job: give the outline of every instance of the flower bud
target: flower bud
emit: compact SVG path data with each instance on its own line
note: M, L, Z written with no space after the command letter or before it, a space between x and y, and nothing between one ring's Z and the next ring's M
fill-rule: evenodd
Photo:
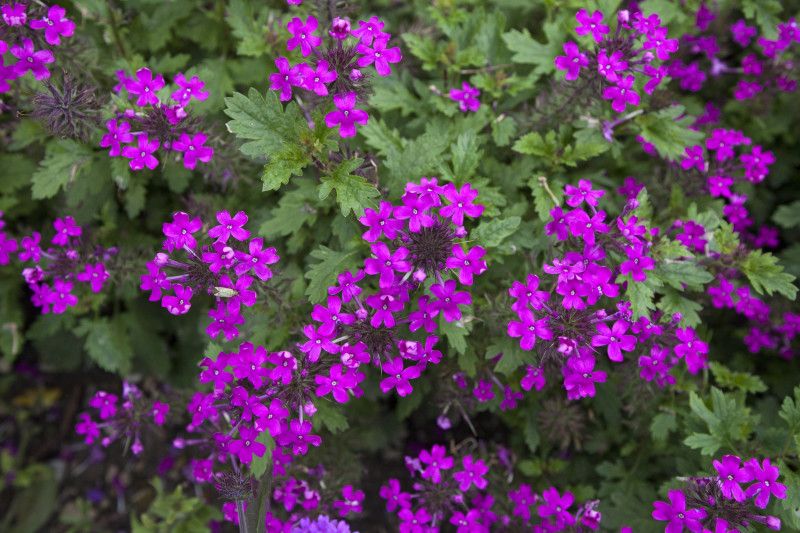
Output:
M350 33L351 27L350 21L347 19L339 17L335 17L331 24L331 28L329 34L334 38L339 40L343 40L347 39Z

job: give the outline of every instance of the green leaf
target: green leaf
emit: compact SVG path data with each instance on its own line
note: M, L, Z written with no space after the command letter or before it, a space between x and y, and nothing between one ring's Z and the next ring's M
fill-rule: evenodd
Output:
M684 148L698 144L703 138L703 133L688 128L694 123L694 117L690 115L685 115L685 108L680 105L674 105L652 113L646 113L634 119L641 129L640 133L644 140L653 144L660 155L667 159L678 159L684 155Z
M300 181L297 188L283 194L278 202L278 206L270 212L270 217L260 226L259 234L269 237L273 235L282 236L295 235L303 225L313 226L317 219L318 211L316 204L316 188L311 181Z
M266 158L281 150L286 143L298 143L302 132L308 129L307 123L296 103L290 102L284 109L275 91L269 91L264 95L254 88L250 88L247 96L237 92L230 97L225 98L226 109L223 111L232 119L226 124L228 131L232 133L239 139L247 141L240 148L241 153L253 158Z
M311 163L311 159L306 151L298 144L286 144L281 149L276 152L272 153L269 161L264 167L261 178L263 183L262 191L278 190L282 186L288 184L291 176L295 175L300 176L307 165Z
M741 270L746 276L757 293L771 295L776 292L791 300L795 299L797 292L797 288L793 283L796 277L785 272L782 266L778 262L778 258L769 253L753 249L739 265Z
M682 316L681 325L685 326L694 327L701 323L701 319L699 313L702 309L702 305L695 301L685 297L677 291L665 288L662 296L657 303L657 307L668 317L679 312Z
M742 10L747 19L755 20L759 27L764 38L769 39L775 39L777 36L776 26L781 22L778 16L783 10L782 3L778 0L743 0L742 5Z
M486 348L486 359L490 359L502 354L502 356L495 366L495 371L508 376L525 363L533 363L533 353L524 351L520 348L518 340L507 337L505 335L495 340Z
M545 22L542 29L548 41L544 44L534 40L526 28L522 31L514 30L504 33L502 37L508 48L513 54L511 59L514 63L535 65L533 71L537 76L555 73L554 58L562 53L561 49L565 33L560 30L558 24L551 22Z
M32 177L32 198L36 200L50 198L56 195L59 190L80 177L80 172L92 160L92 152L87 147L72 140L66 139L49 143L46 150L45 156L40 165Z
M791 203L779 206L773 215L772 220L781 227L788 229L793 228L800 225L800 200L797 200Z
M756 375L744 372L736 372L729 369L719 362L713 361L709 363L709 367L716 381L721 387L729 389L738 390L747 393L754 393L763 392L767 390L765 383Z
M338 275L346 270L356 267L359 263L356 259L359 251L355 250L344 252L335 251L321 244L320 247L311 252L310 256L319 261L313 265L309 267L304 277L310 281L305 293L312 303L319 303L325 300L327 293L327 288L335 283Z
M131 340L123 320L119 316L111 319L105 317L98 319L83 319L76 330L76 334L86 337L84 347L93 361L99 366L105 370L125 375L130 371L133 352Z
M627 280L627 286L625 298L630 302L634 321L640 317L649 315L649 312L655 309L655 302L654 304L655 293L653 286L657 286L659 282L656 282L652 277L648 277L644 282L637 282L631 279L629 274L624 276L620 276L615 280L619 284Z
M261 4L257 10L250 0L231 0L228 5L225 20L230 25L233 35L237 40L237 51L239 55L256 57L264 55L269 51L267 44L268 35L266 29L266 24L269 13Z
M794 434L800 433L800 386L796 386L793 392L794 395L785 397L778 415L788 424L790 431Z
M515 135L517 131L517 124L514 118L505 114L501 114L497 119L493 120L491 124L492 132L492 138L495 144L500 147L507 146Z
M526 444L531 453L535 453L540 443L541 439L538 429L538 422L534 412L530 412L526 418L523 430L523 436Z
M258 480L267 470L272 464L273 451L275 447L275 442L269 433L266 431L259 435L256 441L266 445L266 451L262 457L254 456L250 466L250 473Z
M684 285L690 288L701 290L705 284L712 282L715 278L705 268L690 260L667 260L669 259L658 262L653 274L666 284L680 291L684 290Z
M452 165L453 173L454 177L460 181L466 181L473 177L480 161L483 156L483 152L480 148L481 142L475 132L471 130L458 136L456 142L451 145Z
M498 218L482 222L471 232L471 236L477 243L486 248L496 248L505 240L516 232L519 227L521 222L521 218L517 216L513 216L506 218Z
M658 442L666 442L669 433L676 430L678 426L675 414L671 412L662 412L654 416L650 424L650 432L654 440Z
M699 449L702 454L708 456L714 456L716 453L724 444L719 437L704 433L694 433L686 438L683 442L687 446L693 449Z
M347 216L352 212L357 216L361 215L366 207L371 207L375 205L374 198L378 197L379 193L376 187L361 176L352 174L364 161L360 157L343 161L337 165L329 176L323 176L319 188L319 198L324 201L332 191L336 190L336 200L340 207L343 216Z
M561 182L556 181L550 182L543 176L531 178L528 182L528 187L532 190L534 199L534 206L541 221L548 221L550 218L550 212L557 204L558 206L563 198L563 187ZM552 196L555 196L555 202Z
M439 320L439 331L443 333L447 340L449 347L456 351L457 353L462 355L466 352L467 346L467 341L466 339L469 333L469 324L466 324L462 321L447 322L442 315Z
M347 419L338 405L330 401L319 401L314 403L317 408L317 412L313 418L314 426L317 429L324 427L332 433L338 433L347 429L349 426Z

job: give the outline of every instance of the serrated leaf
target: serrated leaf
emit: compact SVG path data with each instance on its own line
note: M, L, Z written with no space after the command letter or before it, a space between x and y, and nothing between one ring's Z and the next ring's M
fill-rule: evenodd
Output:
M702 305L693 300L685 297L677 291L666 288L662 290L663 294L657 303L657 308L663 312L668 317L678 313L682 314L681 326L695 327L701 323L701 319L699 313L702 309Z
M238 55L257 57L264 55L268 52L266 25L268 13L261 4L257 10L250 0L231 0L227 7L225 19L230 26L233 34L237 41L237 51Z
M699 449L701 454L708 456L714 456L717 451L722 447L723 443L719 437L704 433L694 433L686 438L683 442L687 446L693 449Z
M653 274L666 284L680 291L684 290L684 285L690 288L697 289L702 289L703 285L713 282L714 278L705 268L690 260L664 260L657 264Z
M261 178L263 183L262 188L263 191L277 190L282 186L287 184L293 175L301 176L305 167L311 163L311 159L306 151L298 144L290 143L292 144L286 144L279 150L271 154L268 162L264 167Z
M495 248L499 246L509 237L514 234L519 227L521 222L521 218L517 216L513 216L506 218L498 218L481 222L471 233L471 238L475 240L477 243L486 248Z
M691 146L699 144L703 137L703 133L689 128L695 120L693 116L685 114L684 106L674 105L652 113L646 113L634 119L641 129L640 134L644 140L654 145L659 154L666 159L679 159L684 153L685 148Z
M456 351L457 353L462 355L466 352L467 346L467 341L466 339L469 333L469 325L461 321L447 322L442 315L440 316L439 323L439 331L443 333L448 342L449 347Z
M753 249L739 265L742 272L746 275L752 286L757 293L771 295L776 292L791 300L795 299L798 290L794 283L795 277L785 272L782 266L778 262L778 258L769 253Z
M511 374L517 369L524 364L530 364L533 360L533 356L531 352L526 352L520 348L518 340L510 338L505 335L493 341L487 348L485 358L490 359L495 357L499 354L503 354L495 367L495 371L503 374L507 376Z
M491 122L492 134L492 138L495 144L500 147L507 146L515 135L517 130L517 124L514 118L504 114L503 114Z
M539 76L555 72L554 58L562 52L561 48L564 36L558 25L552 22L545 22L542 28L548 41L544 44L537 41L531 36L527 29L520 30L512 30L503 34L502 38L509 50L513 53L512 58L513 63L534 65L534 73Z
M319 188L319 198L324 201L332 191L336 191L336 200L340 207L343 216L347 216L352 212L357 216L361 215L366 207L371 207L375 205L374 198L378 197L379 193L376 187L361 176L352 174L364 161L360 157L343 161L337 165L329 176L323 176Z
M285 109L274 91L269 91L264 95L254 88L250 88L247 96L236 92L230 97L225 98L226 107L224 111L232 120L226 122L227 129L239 139L247 141L240 147L240 151L248 156L259 159L267 158L282 149L286 143L298 143L301 133L309 128L297 104L290 102Z
M312 303L320 303L326 298L328 287L334 284L339 274L358 265L356 259L358 250L344 251L335 251L323 245L310 253L310 257L319 261L309 267L304 277L310 281L305 293Z
M31 178L32 186L32 198L36 200L50 198L56 195L60 189L79 177L81 170L92 161L92 152L85 146L72 140L66 139L49 143L46 150L45 155L38 168Z
M738 390L747 393L752 393L763 392L767 390L765 383L756 375L745 372L736 372L729 369L720 363L715 361L709 362L709 367L716 381L721 387L729 389Z
M338 433L347 429L349 426L347 419L338 405L328 401L320 401L315 403L317 410L313 418L314 426L317 429L324 427L332 433Z
M550 182L543 176L531 178L528 182L528 187L532 190L534 201L534 206L541 221L546 221L550 220L550 212L555 206L559 204L563 197L563 186L561 182L556 181Z
M675 414L671 412L662 412L654 416L650 424L650 432L654 440L658 442L666 442L669 433L677 429L677 420Z
M654 282L653 278L649 277L643 282L637 282L631 279L629 275L618 276L616 283L620 284L627 281L627 285L625 297L631 304L631 308L633 315L633 319L635 320L643 316L649 316L650 311L655 310L655 292L653 288Z
M99 366L105 370L125 375L130 371L133 352L130 337L123 321L119 318L110 319L105 317L98 319L83 319L76 330L77 335L86 335L84 347L93 361Z

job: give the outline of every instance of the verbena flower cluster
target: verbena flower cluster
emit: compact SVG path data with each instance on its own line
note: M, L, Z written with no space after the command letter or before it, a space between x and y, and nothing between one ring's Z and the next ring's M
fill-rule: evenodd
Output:
M338 284L329 288L327 306L316 305L311 316L317 324L306 325L303 331L308 340L298 347L313 362L320 360L323 354L336 357L340 363L331 365L329 377L317 376L318 395L331 394L338 403L348 400L348 390L356 386L359 366L372 363L385 375L379 385L384 394L394 389L399 396L406 396L414 390L411 381L419 377L428 364L438 364L443 356L435 347L440 338L433 334L438 328L437 320L453 323L462 319L464 310L473 301L470 292L458 288L472 286L475 277L487 269L482 246L464 246L469 233L465 227L466 219L479 217L484 208L474 202L479 193L468 182L459 187L452 183L440 184L436 178L424 178L418 183L408 183L399 206L383 200L377 209L367 208L359 220L367 229L362 238L369 243L372 254L356 273L344 272L338 276Z
M363 69L372 66L379 76L390 76L392 64L401 62L402 54L398 47L390 45L391 34L383 31L385 23L375 15L368 20L360 20L357 27L353 27L347 18L333 17L327 32L327 44L317 33L320 21L311 14L304 20L295 16L285 25L291 36L285 45L288 52L298 49L305 61L293 65L285 56L278 57L275 61L277 72L269 76L270 88L279 92L280 101L291 101L294 88L308 91L310 99L319 105L325 105L327 96L331 96L335 109L324 116L326 127L333 129L338 127L340 136L346 138L356 136L356 125L367 125L369 114L355 105L370 92L370 72Z
M744 101L765 98L780 92L791 93L798 89L795 69L796 55L793 50L795 43L800 42L800 31L794 18L778 24L775 30L777 38L769 39L759 34L759 30L742 19L730 24L715 24L716 14L704 5L697 13L696 22L697 33L684 35L681 39L681 54L671 59L668 65L669 76L678 81L681 89L693 92L699 91L714 78L730 77L738 80L734 86L732 95L737 100ZM734 46L732 50L728 48L723 38L729 38Z
M787 498L787 487L778 481L779 469L768 459L751 458L743 462L739 456L726 455L712 462L717 475L687 479L684 488L670 490L668 494L669 502L660 501L654 502L653 519L668 522L665 531L679 531L686 530L699 533L707 531L726 532L750 528L758 524L774 530L781 530L781 520L774 516L764 515L759 512L766 508L771 498L782 499Z
M114 89L118 94L126 93L131 107L119 110L114 117L106 122L107 133L101 138L100 147L109 148L109 157L121 156L130 160L128 165L132 170L155 169L159 163L156 154L159 148L181 154L184 168L194 169L198 162L207 163L212 160L214 149L207 145L208 135L199 130L198 122L190 114L186 107L194 100L205 101L209 93L204 89L205 83L196 76L188 78L182 73L178 73L173 80L177 88L168 95L158 93L165 89L164 77L143 66L130 77L123 71L116 72L118 83Z
M678 49L678 39L668 38L668 30L656 13L646 17L639 11L622 10L618 12L616 28L613 35L608 25L604 24L604 14L599 9L591 13L582 8L576 15L578 26L574 29L579 36L591 36L594 48L582 50L579 45L569 40L563 45L564 55L555 58L555 67L566 72L565 79L586 84L594 83L602 86L601 95L603 99L611 101L611 108L618 113L624 113L627 107L640 105L641 97L636 84L637 80L645 80L641 90L651 96L667 74L668 70L664 64Z
M391 478L380 490L380 495L386 502L386 510L396 515L399 522L398 530L403 533L420 533L450 526L459 533L502 531L592 531L600 528L601 514L597 509L598 501L591 501L575 506L575 496L569 491L561 492L553 486L539 494L534 492L530 485L523 483L506 492L513 469L505 453L489 454L482 456L457 451L456 455L450 454L445 446L436 443L430 450L424 449L416 456L405 456L405 462L411 481L411 491L405 491L399 479ZM494 495L501 486L504 501L498 501Z
M42 234L36 230L16 240L3 231L5 224L0 211L0 265L10 264L16 251L16 258L22 265L30 265L22 269L22 275L32 293L31 302L44 314L60 314L77 305L79 301L75 291L80 292L85 285L84 293L100 293L110 276L106 264L118 253L116 248L105 248L95 243L74 220L71 216L56 219L53 224L54 231L48 247L42 240Z
M62 44L62 38L71 38L75 31L75 23L66 16L66 9L57 5L47 7L40 3L28 4L20 2L9 2L0 6L2 21L0 25L0 95L11 90L10 82L25 76L29 71L36 80L46 80L51 74L47 66L55 61L55 56L51 48Z
M214 297L217 306L208 313L212 320L205 332L213 339L222 334L227 341L239 336L239 326L245 322L242 312L256 303L258 286L270 280L274 274L269 267L280 260L274 247L267 247L262 237L251 238L251 232L244 227L248 221L247 213L240 211L233 215L226 210L216 213L216 224L206 230L205 243L194 236L203 229L203 221L184 212L174 212L172 221L163 224L164 243L162 252L157 253L154 259L147 263L147 273L142 275L140 289L150 292L149 301L159 301L173 316L189 313L195 293Z
M569 399L595 396L596 383L606 382L607 372L597 369L597 357L604 355L613 363L623 363L626 353L635 352L642 353L638 359L642 379L664 386L676 381L669 371L683 358L690 373L698 373L706 364L708 347L691 327L680 327L681 317L644 316L633 320L630 304L621 298L620 284L643 283L656 264L651 255L652 247L665 239L656 228L647 228L633 212L637 206L636 200L629 200L620 216L608 221L606 212L598 208L605 191L593 188L589 180L581 180L577 186L567 185L565 189L567 212L558 205L552 209L545 231L564 244L559 254L543 266L544 272L555 279L544 284L536 274L530 274L525 281L516 281L509 290L515 319L508 322L507 335L518 339L521 350L536 352L537 364L528 366L521 383L522 388L541 390L546 384L547 368L559 370Z

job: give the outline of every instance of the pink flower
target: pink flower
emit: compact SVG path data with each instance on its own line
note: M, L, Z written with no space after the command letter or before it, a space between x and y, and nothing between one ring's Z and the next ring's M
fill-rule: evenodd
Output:
M317 64L316 71L310 67L303 65L302 72L302 83L304 88L311 91L320 96L328 96L328 91L327 84L336 80L338 75L335 70L331 70L328 62L324 60L320 60Z
M380 387L382 392L386 393L393 389L396 389L398 395L402 397L409 395L413 390L410 380L418 378L421 374L423 366L415 365L403 368L403 358L397 357L383 364L383 372L388 376L380 382Z
M356 134L356 124L363 125L367 124L369 117L368 112L355 108L356 100L357 96L355 92L350 92L345 94L340 94L334 95L333 100L337 110L329 113L325 117L325 122L328 128L333 128L339 125L339 135L344 138L354 137Z
M526 374L522 379L520 384L524 391L528 391L533 388L538 391L542 389L546 384L546 379L542 367L535 367L528 365L526 368Z
M659 501L654 502L654 509L651 516L656 520L669 522L665 531L680 533L684 527L693 532L700 532L703 528L700 520L706 517L706 513L705 509L687 509L686 504L686 499L684 493L679 490L670 490L668 494L670 503Z
M46 42L51 45L61 45L60 36L69 37L73 35L75 28L75 23L65 17L66 10L60 6L54 5L49 8L46 16L41 19L35 19L30 22L30 27L37 30L44 29Z
M13 66L18 77L24 76L29 70L33 73L36 80L42 80L50 77L50 71L43 65L55 62L54 54L48 50L35 51L32 41L26 38L22 42L22 46L16 45L11 48L11 54L18 59L17 63Z
M179 283L172 286L174 294L173 296L164 296L162 299L162 306L166 308L172 315L178 315L187 313L191 307L191 300L193 293L192 287L185 287Z
M294 17L286 26L289 32L294 36L287 41L287 50L291 51L300 46L302 55L305 57L311 54L313 49L322 44L322 39L314 34L318 26L318 21L313 15L309 15L304 23L300 18Z
M78 273L76 277L80 281L89 284L92 292L99 293L102 289L104 282L110 277L103 264L104 263L98 263L94 265L86 264L83 272Z
M159 401L155 401L151 409L151 413L153 417L154 423L159 426L165 425L166 420L166 415L168 414L170 407L168 404Z
M471 455L465 455L462 460L463 470L454 473L453 478L459 485L459 490L466 492L473 485L478 489L483 489L488 485L488 481L483 476L489 472L488 466L480 459L474 460Z
M130 160L129 165L132 170L141 170L146 167L151 170L158 166L158 159L152 155L160 146L160 141L157 139L149 140L146 134L141 134L138 139L136 146L127 146L122 149L122 155Z
M270 74L269 78L270 84L270 89L280 91L279 97L280 101L289 101L292 97L292 86L301 86L303 83L303 78L301 74L301 70L299 66L291 67L288 60L282 56L275 59L274 64L279 69L277 73Z
M76 224L74 218L70 216L65 216L63 219L59 218L55 219L53 225L56 232L51 241L53 244L64 247L69 246L70 238L75 237L79 237L82 233L81 227Z
M549 340L553 339L553 334L548 325L548 318L543 318L536 320L532 312L526 309L521 311L519 314L520 321L510 321L507 328L508 335L513 338L520 338L520 347L524 350L531 350L534 346L537 337L542 339Z
M636 342L636 336L625 334L630 327L628 323L622 320L616 320L610 329L606 323L601 322L596 325L598 334L592 337L591 342L592 346L607 346L607 352L610 360L616 362L623 362L622 351L630 352L634 349Z
M424 450L420 453L419 458L420 462L426 465L422 473L423 479L428 479L434 483L441 483L441 471L450 469L454 466L454 461L452 457L446 455L446 450L444 446L440 445L433 445L431 451Z
M262 280L270 280L273 274L271 270L267 265L277 263L280 259L274 247L264 248L264 239L259 237L251 240L248 246L248 252L236 251L236 257L239 262L235 268L235 273L239 276L253 270L258 278Z
M106 148L110 147L109 156L114 157L121 155L122 143L132 142L134 138L130 132L131 128L130 124L124 121L119 122L115 119L111 119L106 122L106 126L108 133L101 138L100 146Z
M402 55L398 47L386 48L388 42L388 38L384 39L374 39L371 49L368 44L360 43L356 48L357 53L363 55L357 60L358 67L364 67L374 63L376 71L380 76L387 76L391 74L390 64L399 63L402 59Z
M457 271L459 280L464 285L473 285L473 275L479 275L487 270L487 263L481 259L486 254L486 250L480 246L476 246L465 253L461 245L453 245L452 254L446 261L446 267Z
M204 145L208 137L203 132L198 132L191 136L186 133L182 133L178 140L174 141L172 145L173 150L184 153L183 161L184 167L188 169L195 169L198 160L206 164L212 159L214 151L213 148Z
M466 82L462 82L462 89L458 89L454 88L450 90L449 95L450 99L459 102L459 107L462 112L470 111L474 112L478 111L480 104L478 98L480 95L480 91Z
M125 81L125 88L132 96L138 96L136 103L137 106L151 105L155 105L159 103L159 99L155 93L165 86L164 78L159 74L154 77L152 72L149 68L145 67L138 70L135 74L135 78L130 78Z
M449 183L445 186L444 195L449 204L441 208L439 211L440 216L450 218L455 225L462 226L464 222L464 216L475 218L480 216L484 210L484 206L479 204L474 204L473 201L479 194L477 189L472 188L470 184L466 183L462 185L460 191L453 183Z
M388 40L388 34L383 32L384 23L377 17L373 16L368 21L360 20L358 28L351 30L352 35L358 38L361 43L369 45L376 39L386 38Z
M746 489L745 494L747 498L754 497L755 506L760 509L766 508L771 496L781 500L787 498L787 487L783 484L777 481L780 474L778 468L772 465L769 458L765 458L760 466L757 459L753 458L746 462L745 467L755 482Z
M266 446L257 440L259 436L259 432L255 429L244 426L240 426L239 431L239 438L231 441L228 445L228 449L232 455L236 455L241 462L247 464L252 462L253 455L261 457L266 453Z
M580 9L576 14L576 19L579 24L575 30L577 34L582 36L591 33L595 41L598 43L602 42L604 35L609 34L609 27L603 24L603 13L598 10L594 11L590 17L586 9Z
M612 109L620 114L625 111L627 105L637 106L640 102L640 98L637 92L632 89L635 80L634 76L630 75L622 79L617 80L616 86L610 86L603 89L602 97L607 100L612 100Z
M198 101L204 101L209 97L209 92L204 90L205 83L197 76L193 76L188 81L183 73L179 73L175 76L174 81L180 88L171 94L171 98L177 102L182 106L187 106L193 97Z
M556 68L566 71L565 79L569 81L575 80L579 77L581 69L587 67L589 63L587 56L581 52L577 44L573 42L569 41L563 44L564 56L557 56L554 61Z

